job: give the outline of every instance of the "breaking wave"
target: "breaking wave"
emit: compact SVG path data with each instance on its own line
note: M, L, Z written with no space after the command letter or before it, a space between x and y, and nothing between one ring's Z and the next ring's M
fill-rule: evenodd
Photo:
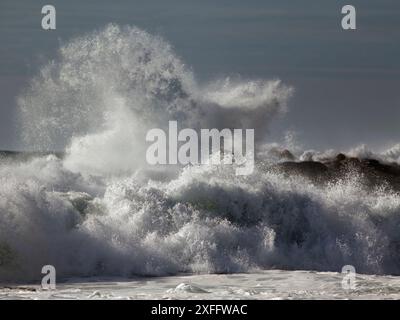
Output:
M170 45L163 40L136 28L109 25L104 29L73 40L61 47L58 57L42 69L19 99L23 135L28 147L33 150L54 149L66 151L63 156L39 155L23 161L0 159L0 280L7 281L35 280L41 278L41 267L47 264L55 265L58 277L93 276L167 275L182 272L222 273L244 272L262 268L300 269L340 271L343 265L353 264L358 272L382 274L400 274L399 193L382 185L372 189L364 184L360 174L351 172L343 179L319 185L300 175L288 175L272 167L282 160L278 145L264 145L269 122L277 114L284 112L292 89L281 84L278 80L234 81L227 79L203 85L198 84L193 74L174 53ZM196 128L255 128L260 147L254 173L248 176L236 176L234 168L222 165L192 166L170 170L147 167L143 157L146 147L144 135L149 128L168 126L168 120L177 120L182 126ZM323 157L313 150L291 154L287 149L284 155L294 161ZM398 160L398 147L380 156Z

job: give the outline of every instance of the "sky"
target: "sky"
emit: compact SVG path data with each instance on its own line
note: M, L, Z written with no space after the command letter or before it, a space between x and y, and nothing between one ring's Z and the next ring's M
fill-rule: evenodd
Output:
M20 150L16 97L43 65L55 57L57 48L71 38L102 27L111 22L123 25L134 25L151 33L160 35L172 44L177 54L191 67L199 82L230 76L252 79L281 79L283 83L293 86L296 91L289 103L289 112L274 122L270 132L271 140L279 140L289 131L294 132L297 140L306 148L325 149L331 148L342 149L364 143L378 149L400 141L400 2L396 0L308 0L300 1L286 0L272 1L204 0L200 1L180 0L113 1L95 0L0 0L0 149ZM41 7L47 4L55 5L57 15L57 30L46 31L41 28ZM341 8L348 3L357 9L357 30L342 30L341 25Z

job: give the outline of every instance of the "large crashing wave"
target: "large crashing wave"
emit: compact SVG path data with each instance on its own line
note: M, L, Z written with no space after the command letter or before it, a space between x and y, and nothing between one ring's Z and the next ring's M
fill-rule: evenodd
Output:
M256 128L260 145L272 115L284 111L291 90L276 81L233 82L225 80L200 86L167 43L136 28L121 28L111 25L102 30L75 40L62 47L58 58L43 68L40 75L33 79L30 87L19 99L23 132L28 145L36 149L65 148L67 155L63 160L53 156L37 157L27 162L0 163L0 280L40 279L42 265L55 265L59 277L84 276L99 276L166 275L181 272L244 272L262 268L305 269L339 271L344 264L353 264L359 273L400 273L399 249L400 236L398 232L400 200L397 193L383 189L370 190L364 187L357 175L328 185L317 186L298 176L286 177L278 172L264 170L266 163L258 162L252 176L236 176L234 168L227 166L188 166L171 175L167 172L147 170L141 157L145 153L144 134L148 128L167 126L169 120L177 120L184 126L199 128Z
M242 82L226 80L198 86L191 71L176 56L168 43L139 29L129 27L121 28L115 25L109 25L105 29L74 40L61 48L57 59L43 68L39 76L32 80L30 88L19 99L24 138L29 148L57 150L67 147L70 156L66 161L70 168L77 171L87 170L97 174L131 171L145 165L145 133L152 128L166 129L170 120L178 121L179 128L253 128L263 138L268 124L273 115L285 111L287 98L291 95L291 88L281 85L279 81L256 81Z

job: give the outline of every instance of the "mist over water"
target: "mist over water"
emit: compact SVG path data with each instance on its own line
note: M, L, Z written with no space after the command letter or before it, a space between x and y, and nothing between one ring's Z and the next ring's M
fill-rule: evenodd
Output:
M58 277L107 275L111 276L166 275L188 272L215 273L242 272L272 268L340 271L344 264L353 264L358 272L380 274L400 274L400 236L398 232L400 197L395 191L383 187L372 190L364 185L362 176L352 172L344 179L322 186L296 175L288 177L277 171L264 169L280 160L274 156L277 151L288 147L267 142L268 126L275 115L284 113L293 89L282 84L277 80L222 80L200 85L191 69L182 62L168 43L137 28L108 25L103 29L83 36L63 45L57 57L42 69L19 99L21 128L27 148L35 150L65 150L65 157L38 156L28 161L0 161L0 280L39 280L42 265L55 265ZM152 168L145 163L145 133L152 128L166 129L170 120L176 120L182 128L255 128L257 156L255 172L248 176L235 176L235 166L218 165ZM335 151L325 152L305 151L292 144L290 148L297 160L317 159L335 155ZM400 148L396 147L373 156L388 162L398 162ZM348 152L361 157L373 155L366 146Z

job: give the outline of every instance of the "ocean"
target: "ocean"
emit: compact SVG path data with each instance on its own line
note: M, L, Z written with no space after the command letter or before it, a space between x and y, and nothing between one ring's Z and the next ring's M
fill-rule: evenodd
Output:
M182 62L168 42L135 27L121 27L111 24L102 29L82 36L62 45L55 60L45 65L18 99L20 128L28 153L2 152L0 158L0 281L0 298L145 298L249 298L253 299L354 298L395 298L399 296L400 249L400 196L398 187L400 150L398 145L376 152L365 146L357 147L340 156L336 150L321 151L305 150L291 138L280 144L268 141L268 128L275 116L284 113L293 90L278 80L255 80L223 79L199 85L193 72ZM145 159L146 147L145 134L151 128L165 128L172 118L183 128L255 128L256 163L253 174L240 176L235 174L235 165L148 166ZM57 291L39 290L43 265L53 265L57 272ZM350 291L342 288L344 265L352 265L357 273L357 286Z

